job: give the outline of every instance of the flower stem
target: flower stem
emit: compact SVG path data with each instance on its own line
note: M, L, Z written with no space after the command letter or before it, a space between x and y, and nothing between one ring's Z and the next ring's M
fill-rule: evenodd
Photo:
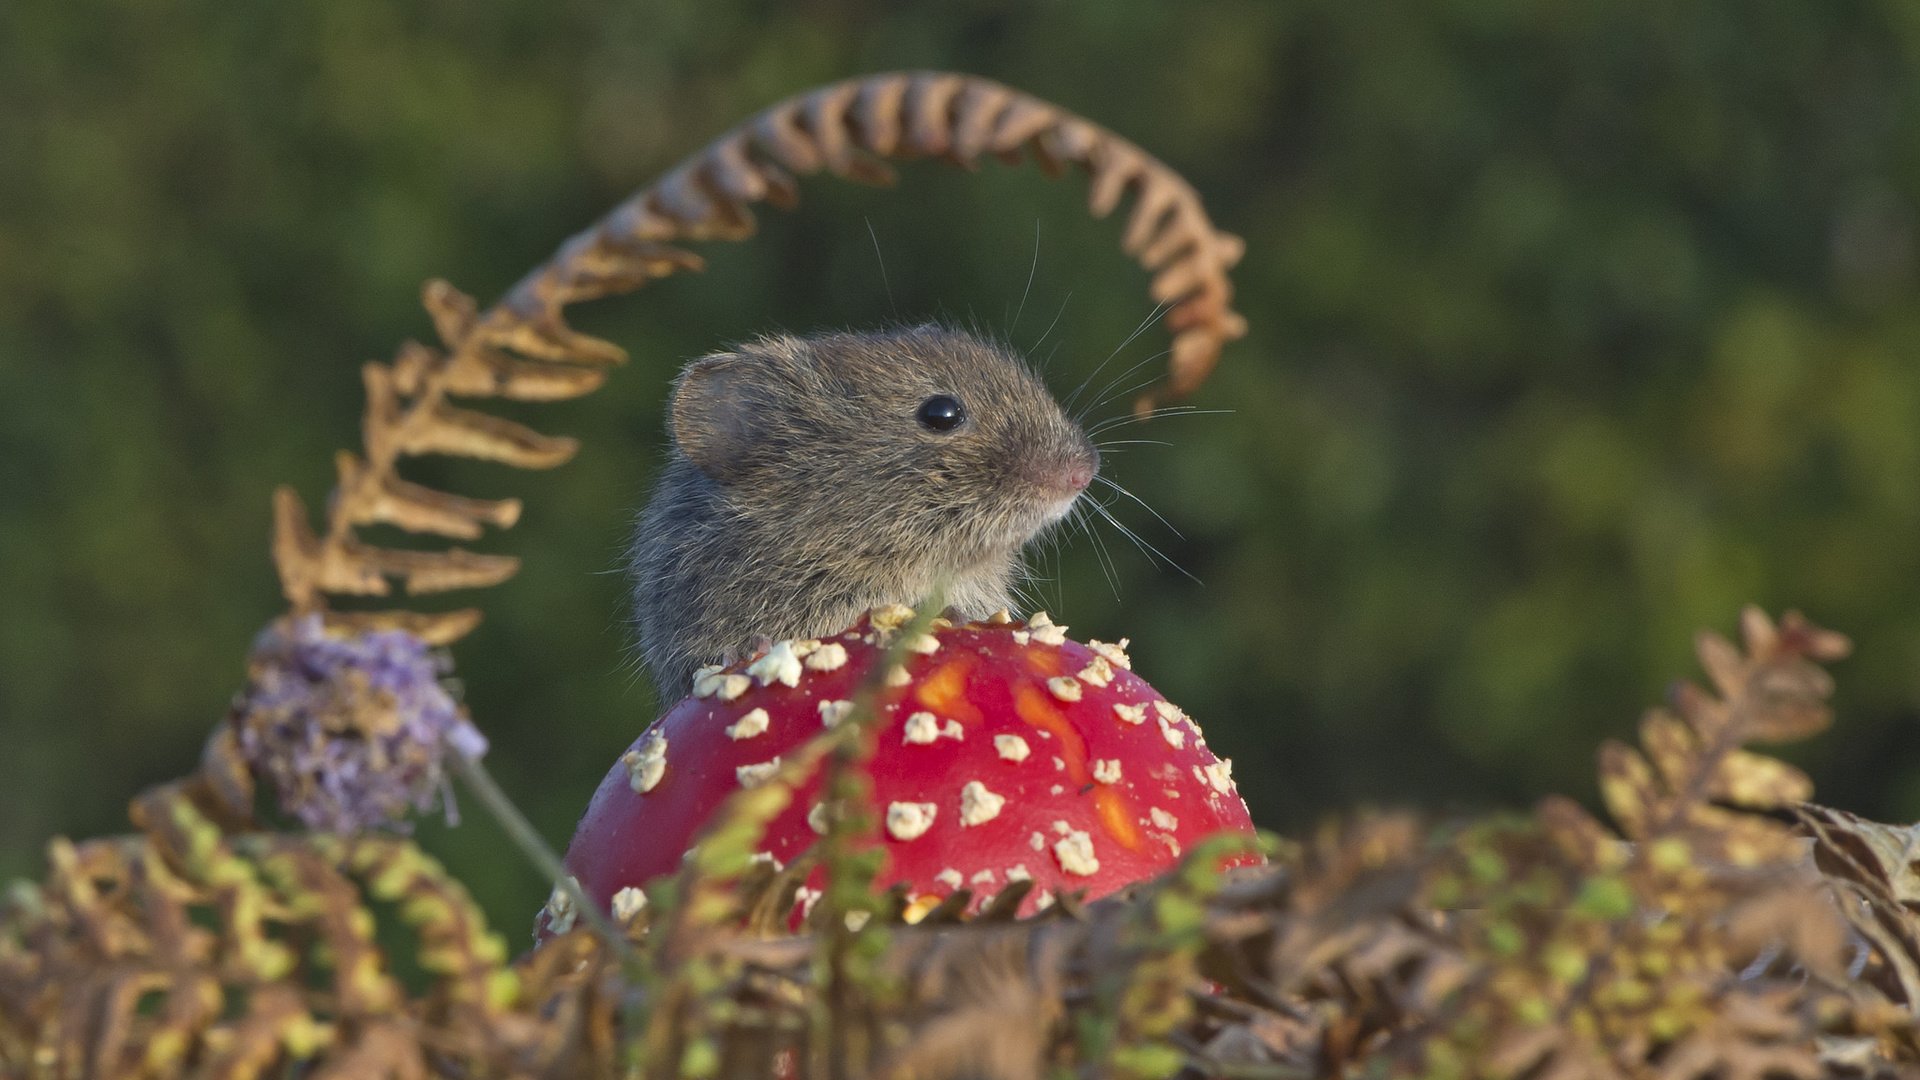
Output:
M481 762L449 747L448 757L461 777L478 800L500 825L514 844L544 876L551 880L570 897L580 917L592 926L622 960L629 958L630 948L624 932L588 897L560 858L500 786Z

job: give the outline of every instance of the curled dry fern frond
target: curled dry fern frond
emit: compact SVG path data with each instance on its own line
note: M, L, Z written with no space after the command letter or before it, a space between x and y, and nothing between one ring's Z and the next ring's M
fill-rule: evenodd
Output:
M752 236L756 203L788 208L797 202L796 177L825 172L862 183L889 183L894 175L885 159L934 158L970 168L987 154L1011 163L1029 154L1050 175L1077 164L1091 176L1090 209L1102 217L1133 196L1121 246L1154 274L1150 289L1174 335L1166 394L1185 395L1204 382L1224 344L1244 334L1245 320L1232 309L1229 271L1244 250L1240 240L1215 228L1189 183L1138 146L1064 109L982 78L947 73L898 73L840 82L782 102L723 136L573 238L486 312L446 282L429 282L423 298L441 345L407 344L390 364L370 363L363 370L367 398L361 453L342 452L323 531L313 532L305 505L290 487L276 491L273 553L283 592L296 614L326 611L328 596L388 596L396 580L409 596L496 584L517 572L517 559L465 550L413 551L376 547L357 538L356 529L378 523L461 541L517 521L519 501L466 499L402 480L396 468L404 457L434 454L465 456L531 469L561 465L577 451L577 442L452 404L454 398L566 399L592 392L625 354L618 346L570 329L562 312L570 304L631 291L657 278L704 266L699 256L675 245ZM459 639L478 623L477 609L448 612L325 613L331 626L350 629L405 629L436 645Z

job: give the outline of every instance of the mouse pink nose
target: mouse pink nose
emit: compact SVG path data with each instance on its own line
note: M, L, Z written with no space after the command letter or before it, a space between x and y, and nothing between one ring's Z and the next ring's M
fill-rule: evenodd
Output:
M1057 457L1031 459L1020 470L1025 479L1040 490L1059 496L1076 496L1088 487L1098 471L1099 461L1097 452L1068 452Z

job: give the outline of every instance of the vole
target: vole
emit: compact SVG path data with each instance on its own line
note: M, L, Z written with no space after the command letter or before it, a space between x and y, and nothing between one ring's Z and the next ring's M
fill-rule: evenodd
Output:
M767 337L690 362L674 383L670 407L672 446L655 491L637 521L630 549L634 627L639 651L663 697L683 695L698 667L742 658L759 640L825 636L845 628L871 607L892 603L917 604L942 585L947 606L970 620L1012 607L1023 546L1067 513L1099 469L1099 452L1023 359L1004 348L951 328L925 325L882 332Z

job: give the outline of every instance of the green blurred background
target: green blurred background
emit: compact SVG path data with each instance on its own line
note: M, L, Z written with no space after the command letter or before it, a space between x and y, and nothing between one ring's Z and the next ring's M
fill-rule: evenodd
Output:
M1695 627L1730 628L1741 603L1802 607L1861 643L1840 673L1840 729L1796 752L1829 802L1895 821L1920 814L1920 297L1915 244L1920 171L1920 8L1903 0L1810 4L1255 2L801 3L393 2L103 4L0 4L0 856L0 875L37 874L46 837L120 830L131 793L186 770L240 679L247 642L278 606L266 549L270 489L292 481L316 507L331 481L330 453L357 440L359 364L427 331L416 290L436 274L487 300L630 190L761 105L828 79L904 66L975 70L1085 112L1185 170L1222 224L1249 241L1237 284L1252 328L1196 402L1233 413L1158 422L1109 467L1184 534L1123 502L1115 512L1206 584L1158 568L1108 530L1118 581L1108 584L1084 535L1067 541L1045 601L1080 636L1133 637L1138 668L1204 722L1262 823L1289 830L1360 803L1416 805L1444 813L1591 792L1592 749L1688 671ZM458 649L459 668L500 778L556 842L655 704L624 667L618 548L660 455L662 394L677 363L739 335L937 316L971 320L1029 346L1053 320L1051 379L1076 384L1148 313L1143 275L1117 252L1117 225L1085 218L1083 184L995 166L969 177L926 165L886 193L818 181L749 246L707 249L713 268L580 313L582 325L630 348L635 360L595 397L508 413L586 442L578 461L548 474L429 462L412 475L468 494L525 496L524 523L481 546L526 556L525 572L482 598L490 621ZM546 893L486 820L422 831L511 927ZM1144 360L1165 343L1154 331L1115 362Z

